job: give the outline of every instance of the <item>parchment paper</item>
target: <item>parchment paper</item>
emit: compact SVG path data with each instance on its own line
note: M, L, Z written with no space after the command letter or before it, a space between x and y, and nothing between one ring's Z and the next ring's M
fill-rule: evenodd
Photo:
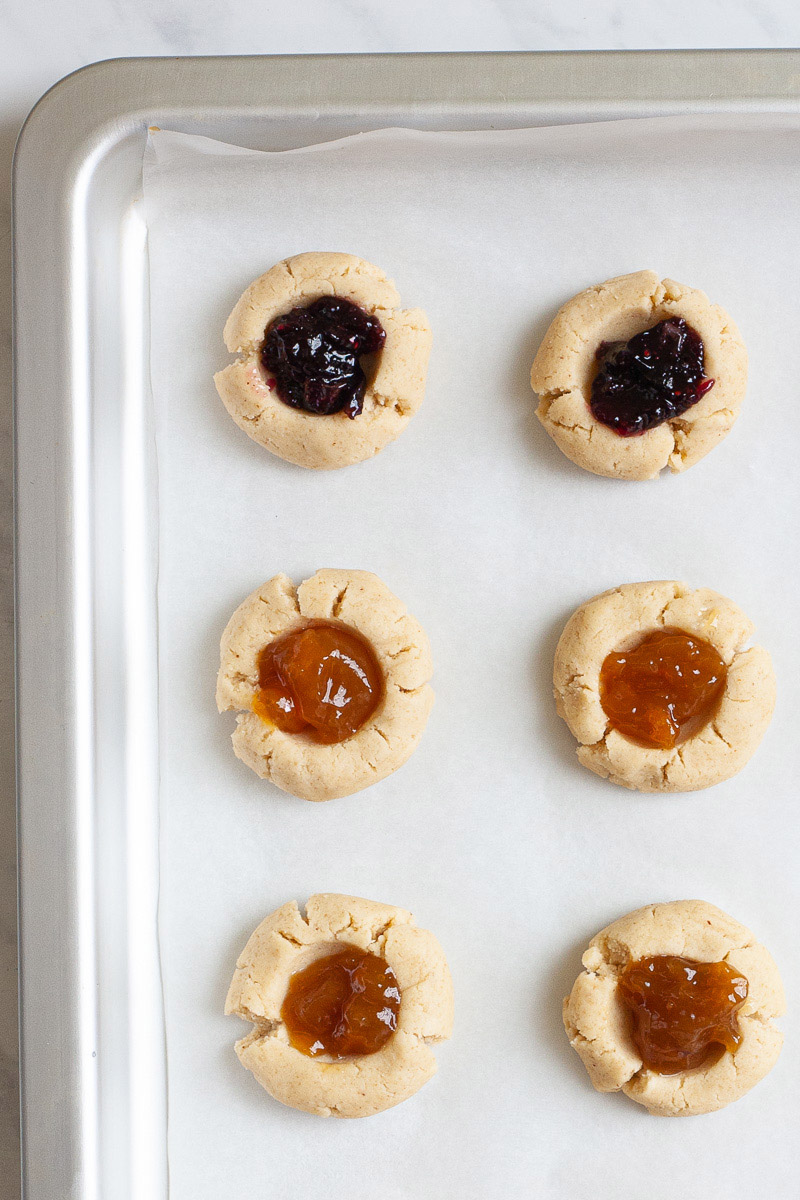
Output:
M800 664L797 609L798 527L798 120L731 115L471 134L388 131L282 154L251 152L167 131L154 134L146 155L145 186L152 278L152 375L157 417L160 509L161 927L168 1049L170 1174L172 1199L383 1200L435 1197L653 1198L796 1197L800 1062L796 1016L800 853L796 786ZM409 907L440 938L451 963L457 998L456 1034L438 1050L439 1074L413 1100L357 1123L316 1119L275 1104L238 1065L232 1044L248 1027L221 1012L236 956L261 917L283 902L322 890L344 891ZM229 749L233 719L214 710L218 639L231 611L251 589L280 570L300 581L324 565L375 570L421 620L434 646L437 702L421 747L395 776L351 798L315 806L284 795L250 774ZM578 767L573 740L553 709L550 666L559 632L575 605L611 585L650 578L678 578L727 593L745 609L774 658L779 684L778 710L760 751L738 778L705 793L645 797L610 786ZM681 1121L652 1118L625 1097L595 1094L562 1030L560 1010L590 935L614 918L649 901L707 898L753 928L781 966L790 1002L785 1051L772 1074L742 1101L715 1115ZM405 304L427 309L435 337L425 404L398 441L371 462L328 474L285 465L246 438L225 413L210 378L228 359L220 336L224 320L246 283L284 256L311 249L347 250L380 264L397 283ZM644 266L703 289L736 317L751 353L751 383L742 416L730 437L687 475L634 485L591 477L564 459L535 421L528 375L534 352L558 305L584 286Z

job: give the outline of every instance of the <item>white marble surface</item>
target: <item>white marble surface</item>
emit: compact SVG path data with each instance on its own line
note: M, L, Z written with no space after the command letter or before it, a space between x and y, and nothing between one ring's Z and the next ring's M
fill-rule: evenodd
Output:
M800 7L795 0L567 0L557 5L550 0L414 0L392 5L385 0L304 0L303 5L274 0L146 0L126 5L117 0L38 0L6 0L0 11L0 766L0 1142L0 1196L7 1200L18 1197L16 952L12 658L10 339L10 166L15 139L25 115L37 98L63 75L95 60L120 56L214 54L469 50L524 50L751 47L800 46Z

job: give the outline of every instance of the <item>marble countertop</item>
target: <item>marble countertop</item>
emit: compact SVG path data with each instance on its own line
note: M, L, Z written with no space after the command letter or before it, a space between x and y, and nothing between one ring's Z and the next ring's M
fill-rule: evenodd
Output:
M141 0L133 5L120 5L114 0L41 0L36 4L8 0L0 14L0 630L0 1047L0 1193L9 1200L18 1197L19 1143L18 1134L15 825L13 741L13 679L11 481L11 297L10 168L15 140L25 116L40 95L64 75L92 61L119 56L277 53L775 47L800 46L800 9L795 0L676 0L631 4L623 0L570 0L557 6L545 0L412 0L394 6L383 0L307 0L300 6L265 0Z

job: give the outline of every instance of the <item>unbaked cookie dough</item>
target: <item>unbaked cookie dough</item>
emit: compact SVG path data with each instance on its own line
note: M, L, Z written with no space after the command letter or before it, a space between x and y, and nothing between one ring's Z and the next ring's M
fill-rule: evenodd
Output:
M239 711L232 739L235 754L258 775L302 799L321 801L346 796L390 775L410 757L421 736L433 703L431 654L428 639L417 621L374 573L323 568L297 588L285 574L276 575L242 602L231 618L221 638L221 658L216 694L219 711ZM301 734L289 734L267 723L251 709L258 687L258 655L268 643L307 620L336 620L354 628L372 645L384 674L384 696L376 711L350 739L331 745L317 744Z
M713 1112L740 1098L773 1068L784 1038L772 1021L786 1010L783 989L774 959L749 930L714 906L698 899L651 905L624 916L594 936L582 959L584 969L564 1003L563 1020L570 1042L580 1056L595 1088L602 1092L622 1091L657 1116L682 1116ZM699 962L725 962L748 980L748 996L737 1017L742 1041L734 1053L726 1051L715 1062L669 1076L645 1068L631 1034L630 1016L618 995L617 980L628 962L658 955L673 955Z
M240 1061L273 1097L288 1106L322 1116L353 1118L376 1114L410 1097L436 1073L437 1063L430 1045L451 1037L453 1018L453 992L450 974L442 949L432 933L416 927L411 913L393 906L343 895L320 894L310 897L303 915L293 900L266 917L251 936L239 958L225 1006L226 1014L236 1014L253 1023L254 1029L235 1045ZM401 996L396 1030L380 1050L370 1055L333 1060L325 1056L311 1057L291 1045L281 1012L290 976L342 945L355 946L383 958L394 973Z
M732 601L707 588L692 590L678 581L631 583L603 593L584 603L568 621L557 646L554 667L554 687L557 710L579 742L578 761L595 773L623 787L644 792L692 791L710 787L737 774L754 753L771 719L775 697L775 682L770 656L761 645L745 648L753 633L753 624ZM634 647L646 633L658 629L678 629L712 644L728 668L726 682L718 707L709 723L682 743L669 750L644 748L612 729L600 701L599 673L607 654Z
M562 306L551 324L538 351L531 370L531 386L540 398L536 415L564 454L579 466L598 475L637 481L656 478L666 465L675 473L684 471L705 456L732 429L744 396L747 378L747 353L736 325L721 307L711 304L703 291L663 279L650 270L623 275L581 292ZM705 375L714 380L714 386L684 413L635 436L621 436L595 418L589 406L598 350L602 343L624 342L670 317L683 317L704 342Z
M422 309L404 309L393 283L374 265L347 253L314 252L297 255L277 264L249 286L235 306L224 328L224 340L229 351L238 355L237 360L215 375L216 388L231 417L247 435L281 458L304 467L326 469L341 467L372 457L400 434L423 400L432 332ZM324 296L335 296L356 303L380 321L386 335L383 347L374 357L361 413L352 419L342 412L320 415L294 408L283 402L271 388L259 358L267 327L274 319L297 307L305 307Z

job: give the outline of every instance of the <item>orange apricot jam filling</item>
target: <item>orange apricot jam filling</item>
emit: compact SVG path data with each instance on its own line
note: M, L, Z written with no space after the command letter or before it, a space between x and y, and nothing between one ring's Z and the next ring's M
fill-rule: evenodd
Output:
M630 650L613 652L606 656L600 671L600 702L612 728L635 743L647 748L670 749L690 738L712 719L725 688L727 668L717 651L709 642L677 629L665 628L648 634Z
M630 962L623 971L618 982L619 995L631 1015L633 1039L646 1068L663 1075L671 1075L696 1068L728 1051L733 1053L742 1042L737 1015L748 996L748 980L724 962L700 963L676 955L650 957Z
M351 627L339 622L317 619L293 628L264 647L258 658L258 689L252 701L252 710L264 721L287 733L301 733L318 743L333 745L352 737L373 715L383 697L384 685L383 673L373 648L363 636Z
M396 1029L401 996L395 975L384 959L347 943L292 975L280 1013L293 1047L310 1056L324 1054L336 1059L374 1054L381 1049Z

